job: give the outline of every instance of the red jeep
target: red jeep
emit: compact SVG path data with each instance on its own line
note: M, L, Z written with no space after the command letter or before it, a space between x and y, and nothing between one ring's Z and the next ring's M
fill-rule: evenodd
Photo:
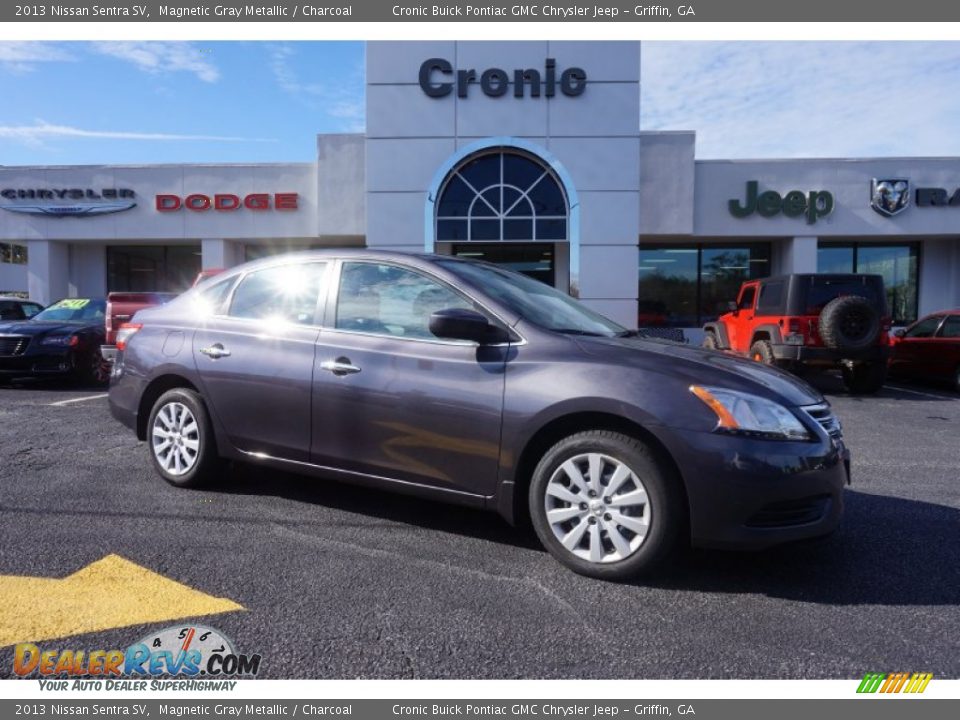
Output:
M735 352L764 363L796 371L805 366L840 367L846 387L852 393L873 393L881 388L885 380L888 349L888 333L891 325L881 276L860 274L793 274L746 282L741 286L736 304L730 302L730 311L704 327L703 347Z

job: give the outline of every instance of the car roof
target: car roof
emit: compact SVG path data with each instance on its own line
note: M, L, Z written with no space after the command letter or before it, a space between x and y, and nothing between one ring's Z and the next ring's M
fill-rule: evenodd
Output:
M30 299L13 296L4 296L0 295L0 301L12 301L42 305L42 303Z
M859 279L874 278L882 278L882 275L871 273L795 273L793 274L784 274L765 277L757 279L754 281L764 283L774 281L786 281L792 278L803 279L817 278L824 279L840 279L855 278Z

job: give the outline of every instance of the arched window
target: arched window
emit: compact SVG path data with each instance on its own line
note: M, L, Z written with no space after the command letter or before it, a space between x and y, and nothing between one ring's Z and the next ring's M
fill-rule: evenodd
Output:
M510 150L501 149L491 152L485 152L469 157L449 174L441 188L436 206L436 242L490 241L568 241L568 202L560 183L552 170L530 155Z

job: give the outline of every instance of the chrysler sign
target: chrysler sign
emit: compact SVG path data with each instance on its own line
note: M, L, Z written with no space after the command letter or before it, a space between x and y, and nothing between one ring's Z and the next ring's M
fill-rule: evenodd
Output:
M93 216L114 213L128 210L136 206L134 190L124 188L109 188L98 190L91 188L0 188L0 209L23 214L43 215L59 217L72 216Z

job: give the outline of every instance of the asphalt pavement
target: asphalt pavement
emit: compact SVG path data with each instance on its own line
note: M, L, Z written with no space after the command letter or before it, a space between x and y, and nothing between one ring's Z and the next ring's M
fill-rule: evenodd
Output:
M841 529L827 540L754 554L682 551L654 582L616 585L576 576L550 558L529 530L512 528L492 514L241 465L231 466L216 485L201 491L174 489L153 473L145 445L111 419L103 392L44 382L0 388L0 577L64 578L111 555L239 608L197 619L222 631L242 652L262 654L261 678L858 678L869 672L932 672L937 677L960 677L960 397L933 387L896 385L871 398L845 396L830 377L819 380L842 420L853 459L853 480ZM122 648L170 621L95 631L39 644L44 648ZM0 648L0 678L12 675L12 649ZM0 605L19 600L0 596Z

